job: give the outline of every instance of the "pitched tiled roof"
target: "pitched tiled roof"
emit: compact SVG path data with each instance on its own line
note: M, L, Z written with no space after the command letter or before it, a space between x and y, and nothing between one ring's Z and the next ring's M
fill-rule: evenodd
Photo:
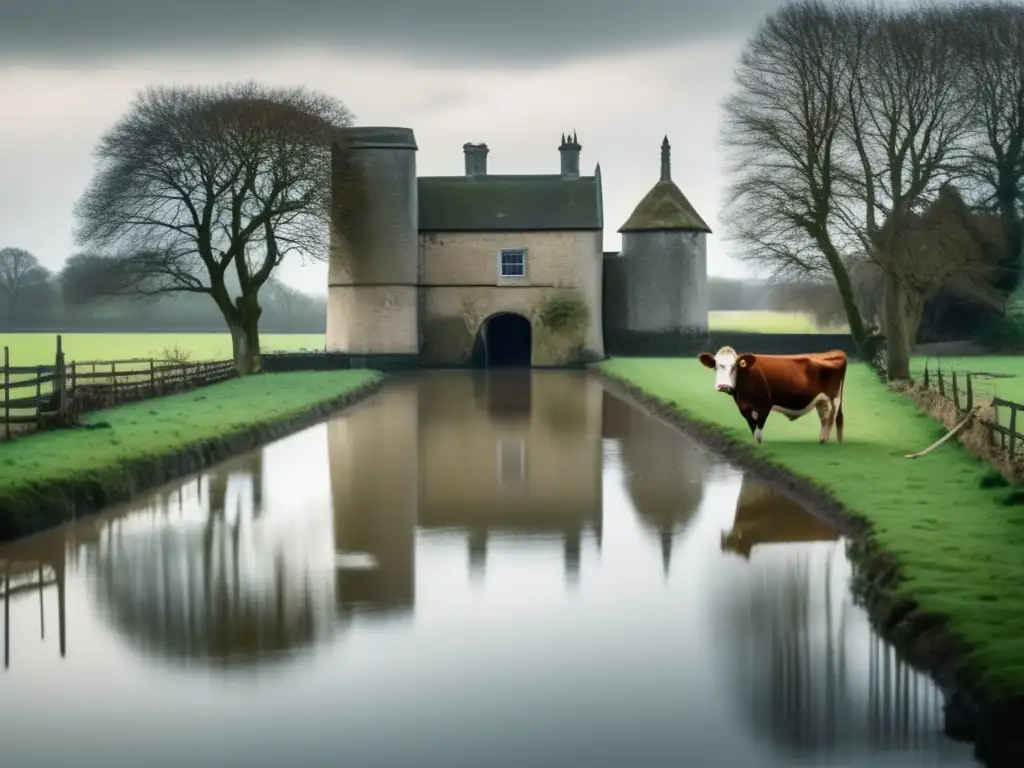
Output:
M419 231L424 232L593 230L603 229L598 178L593 177L565 178L559 175L487 175L478 177L419 177L418 182Z
M679 231L694 231L711 233L710 229L674 182L667 180L657 182L640 202L619 232L672 230Z

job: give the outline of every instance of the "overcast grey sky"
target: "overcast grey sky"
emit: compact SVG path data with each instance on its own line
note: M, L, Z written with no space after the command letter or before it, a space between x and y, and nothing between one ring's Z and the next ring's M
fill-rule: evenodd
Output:
M709 271L736 276L747 270L728 255L717 216L724 182L719 148L720 104L730 89L733 66L745 40L780 0L520 0L495 4L482 0L288 0L180 0L160 4L136 0L93 0L77 4L61 0L0 0L0 100L5 114L0 123L0 244L27 248L54 270L72 253L72 206L92 175L92 151L102 133L121 116L137 90L152 84L201 83L255 79L274 85L304 84L343 99L361 124L410 126L419 140L418 167L420 175L463 173L462 143L484 141L490 146L489 170L496 173L558 173L558 143L562 131L576 130L582 147L581 168L588 173L600 161L604 182L606 250L619 249L618 227L658 177L660 142L666 133L673 147L673 178L716 233L709 237ZM285 264L280 276L302 289L323 291L326 268Z

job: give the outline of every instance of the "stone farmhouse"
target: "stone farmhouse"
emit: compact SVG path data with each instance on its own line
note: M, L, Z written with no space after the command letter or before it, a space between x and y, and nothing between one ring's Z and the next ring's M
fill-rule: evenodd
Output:
M603 251L604 221L600 164L591 175L580 175L581 146L575 134L562 136L559 173L536 175L489 175L486 144L464 143L465 173L460 176L417 177L417 146L412 129L399 127L360 127L344 130L335 148L326 351L349 354L369 365L494 366L498 365L563 366L603 358L611 347L629 345L630 339L653 335L706 335L708 324L706 237L710 229L671 178L668 137L662 142L660 177L622 227L622 252Z

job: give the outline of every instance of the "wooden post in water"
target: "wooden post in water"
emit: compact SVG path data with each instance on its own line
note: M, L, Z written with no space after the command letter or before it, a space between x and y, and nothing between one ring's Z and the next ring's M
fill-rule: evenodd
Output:
M4 361L3 380L4 388L4 415L5 439L9 442L11 438L10 425L10 413L9 402L10 398L9 391L9 382L10 378L9 369L9 349L6 345L4 348Z

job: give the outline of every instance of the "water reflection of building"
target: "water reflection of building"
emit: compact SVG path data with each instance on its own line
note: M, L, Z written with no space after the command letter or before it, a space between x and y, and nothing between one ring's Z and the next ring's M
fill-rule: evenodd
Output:
M578 577L582 537L592 529L600 545L602 522L601 386L583 375L539 371L506 372L469 376L436 374L420 379L419 525L424 528L460 529L468 532L471 569L478 573L484 568L489 537L498 534L562 537L567 578L572 581Z
M390 383L385 392L328 423L328 451L334 515L334 547L337 554L335 590L339 612L368 611L378 614L405 614L411 611L415 598L415 532L418 504L419 445L418 432L419 391L416 382L396 380Z
M694 518L702 500L704 483L710 460L707 450L668 424L633 406L606 390L603 394L602 415L603 436L618 439L627 490L645 528L657 536L661 548L664 572L668 575L674 540L683 533Z
M263 451L257 451L222 464L204 475L200 483L181 484L177 493L156 493L147 507L107 521L93 533L95 540L82 548L90 586L118 631L148 652L184 660L199 660L218 665L250 664L280 658L331 635L336 629L331 585L309 574L316 568L304 543L286 535L274 535L261 519Z
M3 599L4 625L3 643L4 649L4 670L9 669L11 662L11 604L16 599L29 596L34 592L38 594L40 640L46 642L46 622L45 599L47 595L56 594L58 624L57 628L59 652L62 659L66 654L66 549L62 538L44 533L16 543L0 547L0 593Z
M744 475L731 530L721 534L721 549L749 558L754 546L771 544L838 540L839 534L833 527L808 511L788 496Z
M740 582L715 595L715 612L721 622L717 643L741 708L757 736L794 758L825 762L829 754L908 748L938 750L952 746L942 740L942 696L932 682L900 661L893 650L871 629L863 612L852 603L843 545L835 531L775 491L745 478L732 531L722 537L722 548L739 552L748 558ZM750 557L752 549L767 542L781 546L758 550ZM832 542L818 547L813 542Z

